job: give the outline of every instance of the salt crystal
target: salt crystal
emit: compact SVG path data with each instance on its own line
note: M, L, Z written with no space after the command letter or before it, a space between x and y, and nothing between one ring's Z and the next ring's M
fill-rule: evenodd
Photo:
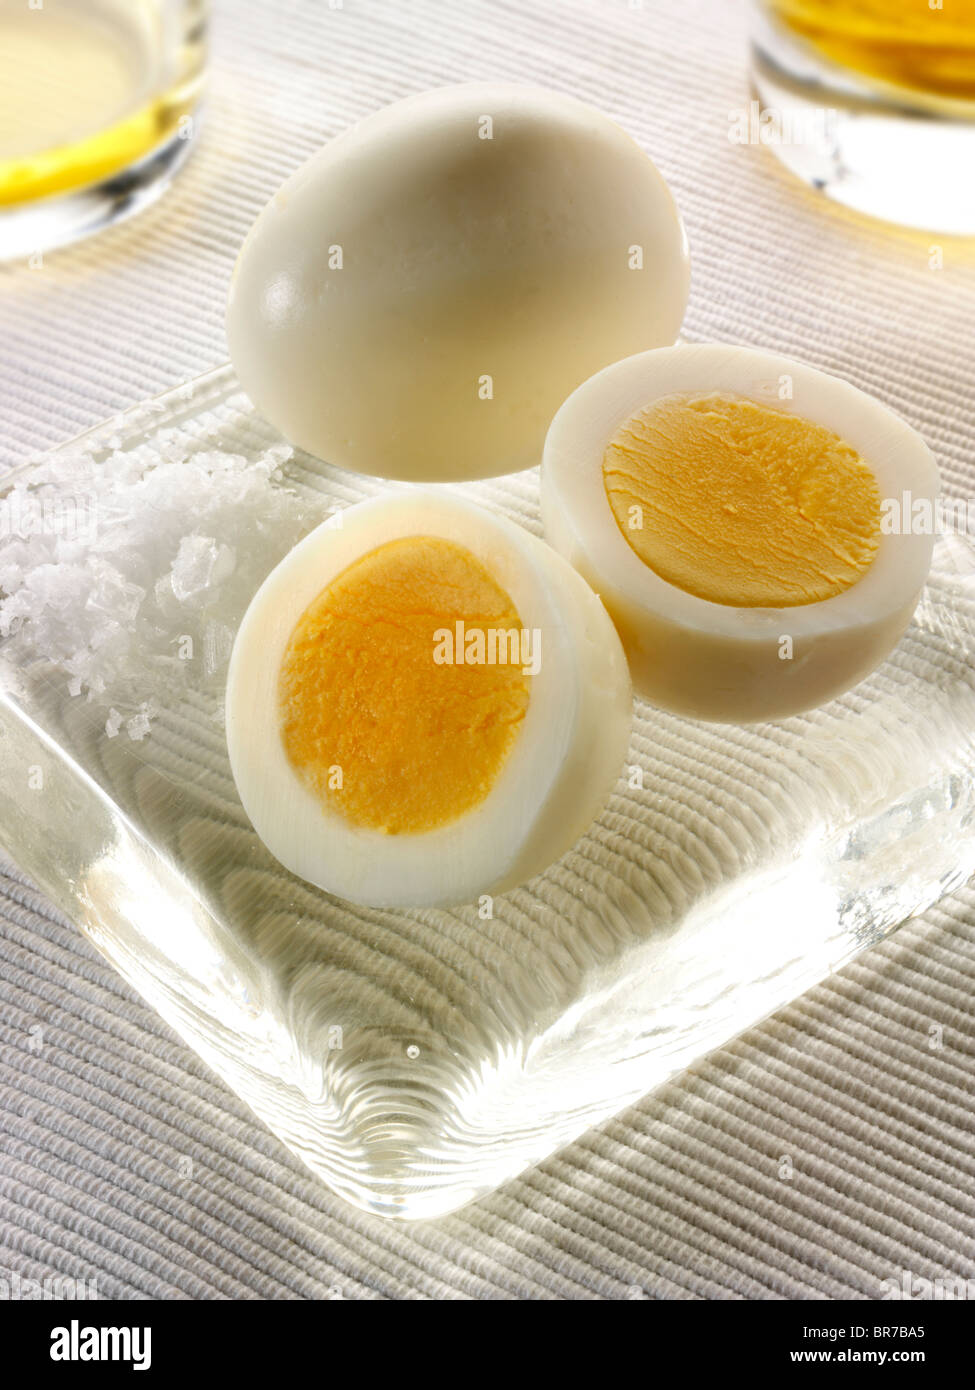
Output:
M264 456L266 460L274 469L294 458L294 448L286 443L274 445L267 449Z
M151 722L146 712L141 712L127 720L125 727L130 738L135 741L141 741L151 732Z
M220 622L210 621L204 626L204 668L207 675L213 675L227 663L233 646L234 635L230 628Z
M109 711L105 726L105 732L107 737L111 739L117 737L121 728L123 721L123 716L113 706Z
M236 553L232 548L206 536L193 535L182 538L171 571L171 582L173 593L178 600L183 602L220 583L232 574L236 566Z
M162 605L174 598L171 571L156 580L153 591L155 600L157 604Z
M146 590L139 585L130 582L112 565L92 559L90 567L91 576L94 582L86 601L86 608L94 612L106 615L120 622L132 623L146 595Z
M77 602L79 594L87 594L90 581L82 566L64 566L51 563L40 563L25 576L25 583L37 605L61 609L73 607Z

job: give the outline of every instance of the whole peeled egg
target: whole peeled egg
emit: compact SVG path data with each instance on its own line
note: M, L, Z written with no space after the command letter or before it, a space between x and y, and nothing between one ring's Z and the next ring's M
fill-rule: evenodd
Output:
M674 342L685 311L689 273L685 234L668 187L647 154L609 117L569 96L515 84L479 83L441 88L405 99L370 116L333 141L290 177L262 211L241 248L230 290L227 327L230 351L239 380L259 410L289 441L330 462L361 473L404 480L451 481L518 471L539 463L547 425L566 396L593 373L624 356Z

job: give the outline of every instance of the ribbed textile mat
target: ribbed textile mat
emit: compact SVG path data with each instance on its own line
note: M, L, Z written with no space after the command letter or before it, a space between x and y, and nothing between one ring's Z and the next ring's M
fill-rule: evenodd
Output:
M102 1298L878 1298L889 1278L975 1276L975 891L965 891L642 1103L484 1201L440 1222L404 1228L369 1217L332 1198L14 870L0 874L0 1278L93 1278ZM732 0L343 0L229 0L216 6L213 71L205 132L191 161L163 201L137 219L78 247L0 271L0 460L9 465L224 359L223 306L232 260L251 219L285 174L355 118L421 87L488 76L540 82L586 98L623 122L668 177L687 223L694 267L687 336L770 347L840 374L888 402L927 435L953 492L969 495L975 482L975 244L939 239L870 223L821 200L791 180L766 150L730 141L731 118L748 103L745 6Z

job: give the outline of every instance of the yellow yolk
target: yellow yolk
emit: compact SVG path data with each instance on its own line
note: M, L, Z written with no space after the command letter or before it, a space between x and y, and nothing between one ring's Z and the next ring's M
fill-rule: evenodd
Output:
M516 739L529 702L528 680L519 664L469 664L436 662L437 633L464 628L522 630L519 615L510 597L469 550L438 537L415 536L388 542L355 561L333 580L304 612L291 636L282 664L279 687L282 737L289 759L314 794L354 825L393 834L426 832L450 823L478 806L492 790Z
M799 417L743 398L713 394L667 396L629 417L612 436L603 458L603 480L617 526L640 559L666 581L700 598L737 607L792 607L829 599L854 585L868 569L880 544L881 499L874 474L855 450L832 431Z

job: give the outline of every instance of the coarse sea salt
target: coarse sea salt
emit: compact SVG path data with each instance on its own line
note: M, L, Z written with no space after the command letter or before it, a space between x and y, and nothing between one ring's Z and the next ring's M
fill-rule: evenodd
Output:
M176 598L184 602L194 598L221 583L232 574L236 565L236 553L234 549L210 537L195 534L182 538L170 571L170 584Z
M290 445L274 443L255 458L201 446L180 429L167 429L136 445L97 455L82 450L45 457L5 494L0 543L0 636L4 658L22 666L36 662L61 671L67 693L103 707L105 736L144 741L161 709L176 707L191 683L194 662L219 690L239 620L257 587L284 552L321 519L325 509L282 483L281 469L295 454Z

